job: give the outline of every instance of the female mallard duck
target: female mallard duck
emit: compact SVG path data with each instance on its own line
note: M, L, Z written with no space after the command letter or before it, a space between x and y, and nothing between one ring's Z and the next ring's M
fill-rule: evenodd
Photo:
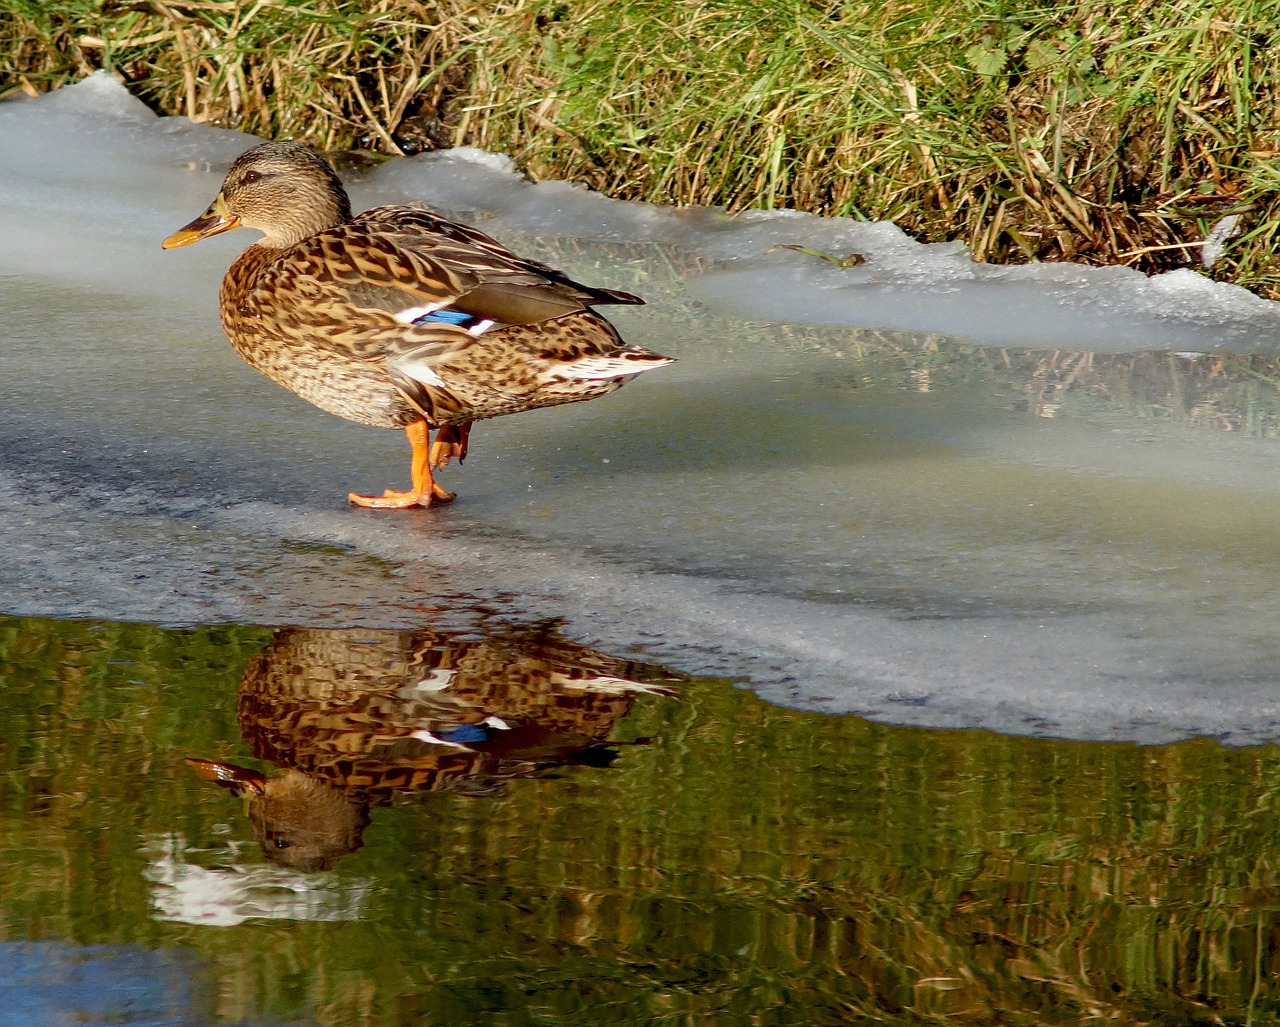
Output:
M230 167L218 196L206 212L163 241L164 249L182 246L243 225L265 233L233 262L220 289L220 320L235 349L253 367L322 409L368 426L405 429L413 448L412 489L375 496L349 495L350 502L366 507L401 508L447 502L455 497L433 481L431 470L466 455L469 426L475 420L603 396L642 372L672 362L670 358L624 343L610 322L591 308L596 305L643 303L631 294L580 285L553 268L515 255L488 236L417 207L381 206L353 216L346 192L329 164L302 144L264 143L240 155ZM430 445L429 428L440 429Z

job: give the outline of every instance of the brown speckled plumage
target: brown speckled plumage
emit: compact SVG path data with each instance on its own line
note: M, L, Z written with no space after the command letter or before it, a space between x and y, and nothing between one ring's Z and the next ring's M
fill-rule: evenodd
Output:
M266 143L244 153L231 165L218 198L205 214L166 240L166 247L182 245L242 225L259 229L266 237L246 249L228 270L220 294L221 321L235 349L253 367L322 409L367 426L407 429L415 450L414 489L378 497L349 497L362 505L397 507L444 502L453 497L431 481L430 468L465 455L469 422L530 409L596 398L670 359L625 343L593 305L643 303L630 294L583 286L548 266L516 256L490 237L415 206L383 206L352 216L344 189L326 162L298 143ZM428 459L424 449L427 428L444 428ZM466 320L460 325L430 319L444 313Z

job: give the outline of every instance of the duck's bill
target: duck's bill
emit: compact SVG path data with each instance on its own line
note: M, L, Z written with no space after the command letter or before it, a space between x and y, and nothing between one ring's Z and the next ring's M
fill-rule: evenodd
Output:
M239 218L225 211L220 198L201 215L175 232L163 241L162 248L168 249L187 245L223 232L231 230L240 226Z
M188 757L184 759L201 778L221 785L239 794L250 792L261 794L265 791L266 779L260 772L231 764L199 758Z

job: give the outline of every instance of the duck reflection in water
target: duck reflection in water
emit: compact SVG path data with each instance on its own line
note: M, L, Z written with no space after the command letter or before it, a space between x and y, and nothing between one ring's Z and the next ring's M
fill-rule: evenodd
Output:
M619 743L608 741L615 727L641 695L672 695L673 675L657 668L604 655L556 637L552 625L478 638L433 631L281 629L266 650L251 659L242 679L237 710L240 727L256 758L285 769L276 777L230 763L194 758L186 760L198 773L244 797L255 834L270 860L304 871L324 870L360 846L370 806L389 802L396 794L447 791L481 795L497 791L504 781L567 764L607 766L617 758Z

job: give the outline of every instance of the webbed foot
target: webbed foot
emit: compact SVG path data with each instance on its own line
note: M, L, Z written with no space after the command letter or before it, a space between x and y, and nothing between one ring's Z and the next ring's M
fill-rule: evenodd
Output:
M413 450L412 473L413 487L408 491L387 490L380 496L368 496L350 492L347 499L354 505L375 509L405 509L416 506L428 507L451 502L456 496L433 481L429 460L429 432L425 421L419 421L406 426L406 433ZM464 432L461 436L462 453L465 454L466 437Z
M375 509L405 509L415 506L429 507L435 505L440 505L453 501L456 497L454 493L449 492L434 482L430 482L429 487L421 490L412 489L405 491L387 490L380 496L369 496L353 493L348 494L348 501L357 506Z

